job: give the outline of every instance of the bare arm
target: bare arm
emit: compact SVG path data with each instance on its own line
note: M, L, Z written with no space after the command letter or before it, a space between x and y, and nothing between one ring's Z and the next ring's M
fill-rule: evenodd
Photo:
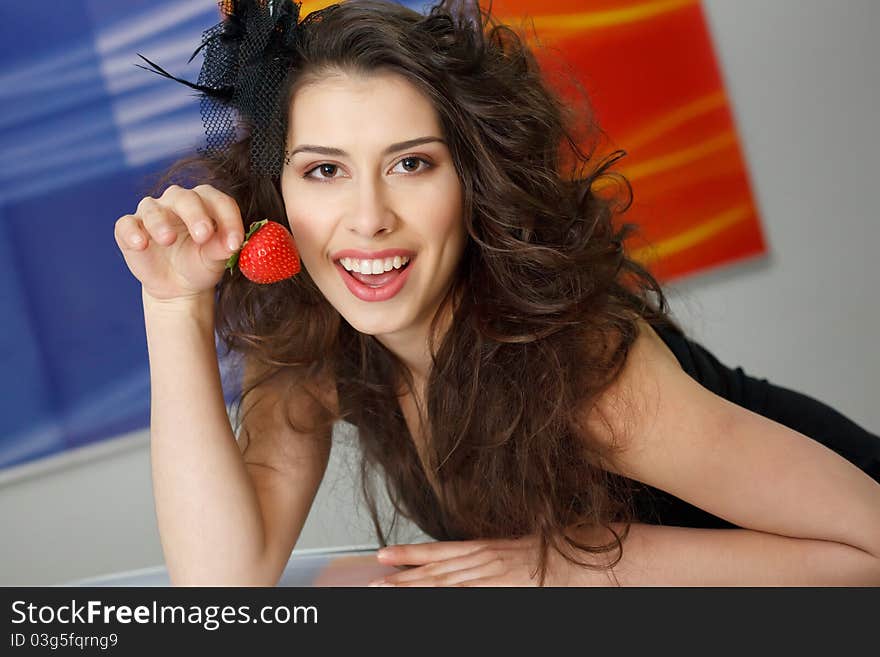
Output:
M880 562L870 554L851 546L831 541L797 538L746 529L708 529L640 524L631 525L620 562L609 573L598 573L560 563L570 575L569 584L592 586L611 584L625 586L880 586ZM602 538L603 542L612 538L610 534Z
M151 454L154 495L159 531L170 579L173 585L257 585L269 582L269 574L260 563L264 549L262 520L257 498L236 444L223 399L214 340L213 296L207 293L188 304L158 302L144 294L144 308L151 377Z
M246 464L236 442L223 399L214 340L212 292L184 304L158 302L144 294L144 307L151 375L151 449L154 495L160 535L171 582L175 585L228 585L275 586L302 527L326 465L326 453L313 450L314 458L301 460L299 465L284 466L279 453L267 448L267 433L279 428L265 419L253 430L255 463ZM280 434L274 435L276 442L284 437Z
M685 374L652 332L643 332L631 354L614 396L604 400L605 418L621 417L625 409L638 411L615 425L623 449L613 469L627 477L655 486L747 530L711 530L635 525L625 545L619 576L635 584L680 581L711 583L877 583L880 578L880 486L855 466L811 438L714 395ZM591 426L600 432L603 425L597 422Z
M296 434L280 422L279 395L260 386L247 398L267 403L253 416L252 448L243 459L230 424L223 397L214 338L214 292L223 275L227 259L243 242L243 218L234 198L205 183L189 190L172 184L158 198L144 197L134 213L119 217L114 228L115 240L133 276L141 282L151 378L151 449L154 496L161 541L172 584L276 585L300 532L326 466L330 435ZM287 396L299 421L308 422L312 408L299 404L295 396Z

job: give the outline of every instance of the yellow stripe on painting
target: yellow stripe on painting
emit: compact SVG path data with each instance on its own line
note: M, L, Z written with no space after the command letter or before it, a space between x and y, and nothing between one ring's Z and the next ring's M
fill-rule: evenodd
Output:
M300 18L301 20L313 11L323 9L337 2L339 0L303 0L300 9Z
M619 141L623 148L630 151L652 141L689 121L727 105L727 96L723 89L714 93L703 96L652 121L636 132Z
M622 167L621 172L632 182L638 179L665 172L675 168L681 167L708 156L736 144L738 140L734 131L726 131L720 135L690 147L628 167Z
M637 249L631 253L631 257L637 261L644 263L668 256L694 246L712 237L730 226L746 219L752 214L752 207L747 203L727 210L707 220L696 226L671 237L661 240L655 244Z
M698 0L656 0L652 2L644 2L612 10L578 13L574 14L529 16L529 20L539 32L549 31L558 32L579 31L603 28L611 26L647 20L661 14L671 12L693 4L697 4Z

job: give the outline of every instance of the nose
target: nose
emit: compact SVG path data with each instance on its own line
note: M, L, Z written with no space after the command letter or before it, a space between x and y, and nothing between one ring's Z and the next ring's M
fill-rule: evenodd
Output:
M380 182L365 176L357 187L356 196L353 200L351 210L347 215L346 226L349 232L365 238L372 238L384 233L389 233L396 229L397 217L393 211L386 197L387 192Z

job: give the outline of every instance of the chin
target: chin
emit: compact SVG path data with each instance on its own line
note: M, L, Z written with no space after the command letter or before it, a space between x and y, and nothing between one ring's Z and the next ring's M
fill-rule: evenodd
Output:
M382 316L382 313L373 313L377 316L370 317L363 314L341 313L342 316L354 329L363 334L375 336L392 333L400 329L399 323L391 322L387 316Z

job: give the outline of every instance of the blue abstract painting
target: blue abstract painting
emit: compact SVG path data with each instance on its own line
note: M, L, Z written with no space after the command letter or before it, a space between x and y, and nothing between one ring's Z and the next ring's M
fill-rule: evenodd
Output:
M221 20L216 0L66 0L47 11L45 3L5 3L0 10L0 154L0 257L3 263L0 292L6 312L0 330L0 355L5 371L0 398L0 470L149 427L150 385L140 286L128 270L113 237L116 218L134 211L140 198L149 194L160 173L173 161L203 145L205 136L194 91L137 67L140 52L177 76L196 81L202 56L188 62L204 31Z

